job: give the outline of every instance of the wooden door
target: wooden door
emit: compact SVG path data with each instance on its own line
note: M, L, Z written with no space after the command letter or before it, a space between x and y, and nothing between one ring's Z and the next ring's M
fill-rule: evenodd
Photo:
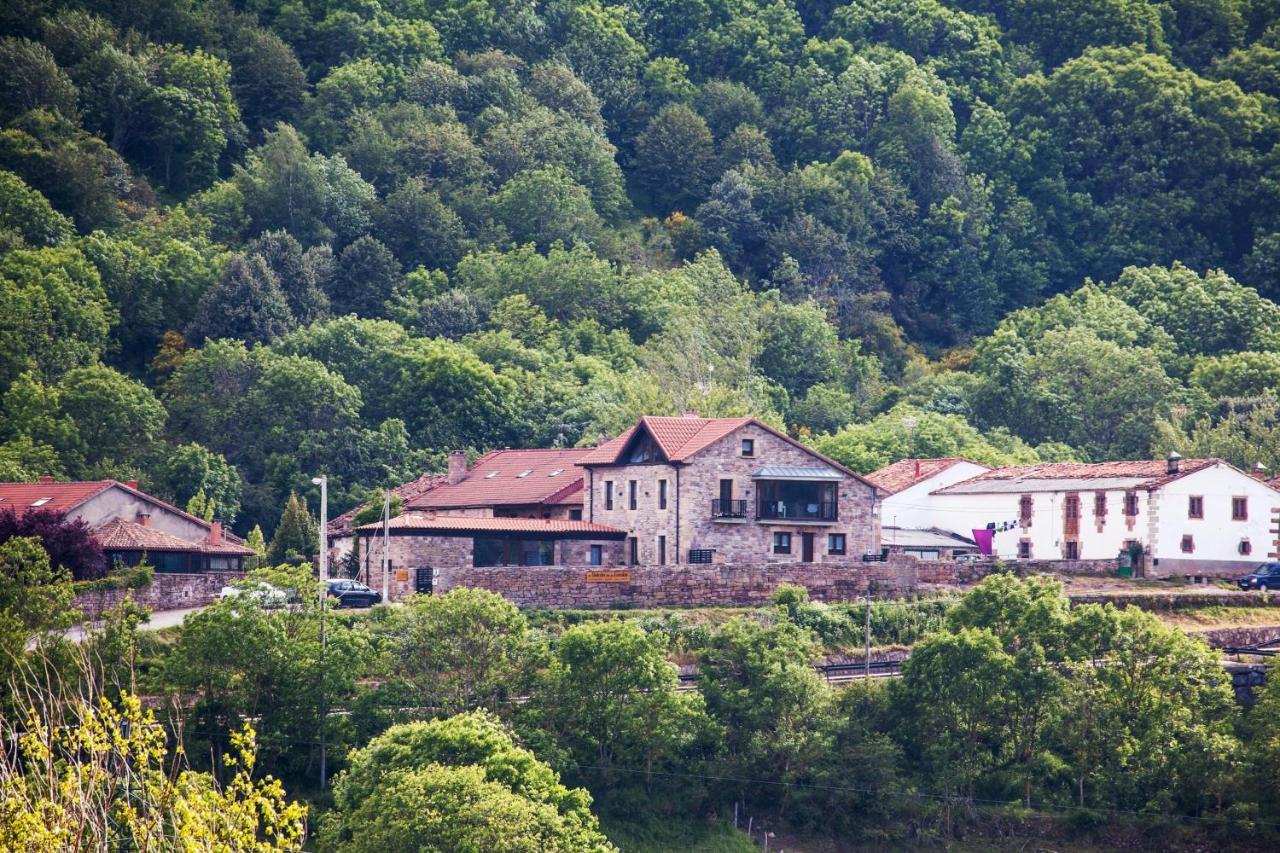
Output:
M810 532L801 533L802 539L802 561L808 563L813 562L814 558L814 534Z

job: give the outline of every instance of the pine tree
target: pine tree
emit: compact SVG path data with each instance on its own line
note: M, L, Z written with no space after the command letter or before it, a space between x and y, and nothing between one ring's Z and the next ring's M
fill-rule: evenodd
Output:
M266 561L267 547L264 535L260 525L255 525L248 536L245 545L254 551L254 555L246 560L246 570L251 571L264 565Z
M271 565L277 565L288 562L299 562L305 560L317 550L318 524L309 511L305 503L292 491L273 537L267 554Z
M237 338L250 342L272 343L297 325L276 275L260 255L246 256L235 255L227 264L220 280L205 293L196 307L195 316L187 330L187 338L194 343L209 340Z

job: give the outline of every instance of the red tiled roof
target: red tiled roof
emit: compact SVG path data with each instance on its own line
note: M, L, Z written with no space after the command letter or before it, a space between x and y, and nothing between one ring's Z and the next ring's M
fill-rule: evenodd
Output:
M0 509L12 506L21 514L30 509L43 508L65 513L111 487L116 482L111 480L85 481L40 483L0 483ZM36 507L38 500L45 502Z
M416 499L434 488L447 482L447 475L430 473L422 475L416 479L389 489L392 495L400 498L405 504L409 504ZM354 529L353 520L363 507L361 504L329 520L328 527L328 536L350 536Z
M683 462L745 426L753 424L853 478L874 486L868 479L755 418L646 417L617 437L594 448L577 463L581 465L607 465L618 464L623 450L638 429L647 429L669 462Z
M434 531L460 533L518 533L549 534L573 538L625 538L626 532L620 529L588 521L490 517L421 513L407 513L390 520L389 526L391 530L430 532ZM381 520L360 526L359 530L375 533L382 529Z
M95 528L91 534L104 550L163 552L189 552L227 554L250 556L254 553L251 549L227 542L215 545L208 542L195 543L157 529L123 519L117 518Z
M919 459L907 458L893 463L872 473L866 475L866 479L891 496L929 478L959 463L972 461L961 457Z
M442 483L406 503L406 509L446 509L508 505L563 504L575 485L580 495L583 474L575 465L591 451L581 448L495 450L481 457L469 471L466 478L455 484Z
M108 479L95 481L65 481L26 483L8 482L0 483L0 509L9 506L15 506L21 514L30 509L48 508L65 515L86 501L114 487L211 530L211 523L165 501L144 492L126 483ZM225 532L224 537L234 543L243 542L238 536ZM45 498L50 499L38 507L34 506L35 502Z
M1133 487L1154 489L1185 476L1215 465L1224 464L1219 458L1181 459L1177 473L1169 473L1167 460L1143 460L1111 461L1091 463L1057 462L1000 467L969 478L946 488L942 492L963 492L967 485L990 482L1119 479L1138 482Z

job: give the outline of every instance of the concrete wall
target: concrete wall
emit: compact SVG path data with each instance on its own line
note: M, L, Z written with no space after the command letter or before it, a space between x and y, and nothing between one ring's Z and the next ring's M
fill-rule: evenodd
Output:
M727 564L664 566L640 566L614 570L624 582L589 582L587 569L557 566L494 568L452 567L438 570L437 592L444 592L457 587L484 588L500 594L518 606L556 608L647 607L701 605L758 605L766 602L781 583L805 585L814 601L851 601L863 596L872 582L878 598L908 594L919 588L922 565L912 559L885 563L829 564Z
M118 589L86 591L78 593L73 606L81 611L86 619L95 620L105 611L119 604L130 593L135 602L147 607L154 612L203 606L213 603L222 587L243 579L244 574L228 572L210 572L197 574L180 574L156 573L149 587L131 590Z
M706 448L676 472L676 466L665 464L596 467L587 472L584 502L586 519L623 529L637 539L640 565L657 564L658 536L666 536L667 563L685 563L690 549L714 549L714 563L798 563L802 560L801 535L807 532L815 535L814 562L847 564L860 561L863 553L879 551L879 515L873 487L847 476L837 484L838 520L828 523L756 520L756 494L751 472L765 465L824 466L820 460L771 433L750 424ZM720 479L734 480L733 499L747 501L747 519L712 519L712 501L720 497ZM783 556L771 553L774 532L792 532L792 552ZM830 533L846 534L846 555L828 554L827 539ZM660 480L668 481L668 509L658 509ZM743 457L739 449L743 438L754 439L754 456ZM637 482L637 510L629 509L629 482ZM612 482L613 510L606 509L605 482Z

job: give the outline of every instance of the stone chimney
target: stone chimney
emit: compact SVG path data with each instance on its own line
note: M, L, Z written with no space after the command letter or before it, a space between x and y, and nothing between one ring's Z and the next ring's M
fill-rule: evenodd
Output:
M54 478L50 475L43 475L38 478L38 482L41 484L51 484L54 482Z
M467 477L467 459L465 451L456 450L449 453L448 459L447 478L447 483L451 485L459 483Z
M1263 463L1258 462L1253 466L1252 473L1254 478L1260 481L1264 481L1267 479L1268 469Z
M222 545L224 540L223 532L223 528L220 520L215 520L211 522L208 538L208 544L213 545Z
M137 479L131 479L124 484L129 488L134 490L138 490L139 485Z
M1170 451L1166 459L1167 465L1167 474L1176 474L1180 472L1182 459L1181 455L1174 451Z
M137 523L144 527L149 527L151 517L151 513L146 510L140 510L137 514Z
M921 476L921 462L917 459L914 463L914 478L918 480Z

